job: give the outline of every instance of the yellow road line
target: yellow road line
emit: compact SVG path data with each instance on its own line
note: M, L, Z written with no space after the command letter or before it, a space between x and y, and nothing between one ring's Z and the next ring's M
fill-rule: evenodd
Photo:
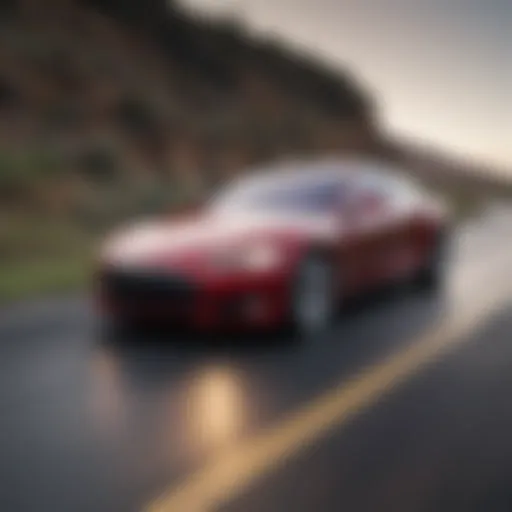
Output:
M263 431L261 435L248 439L232 449L219 460L213 461L184 482L149 505L146 512L210 512L239 495L263 476L285 462L288 458L309 445L335 427L339 428L355 415L361 412L424 366L435 361L444 353L465 341L472 330L484 322L503 301L506 291L502 278L495 286L487 281L485 288L493 292L491 297L484 298L480 293L477 299L448 321L443 323L408 348L358 375L350 381L344 381L340 386L329 391L304 407L273 429Z

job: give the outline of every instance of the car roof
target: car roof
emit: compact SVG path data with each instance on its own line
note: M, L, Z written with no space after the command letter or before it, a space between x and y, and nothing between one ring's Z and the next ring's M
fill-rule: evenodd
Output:
M354 184L375 180L380 182L384 179L398 178L400 174L399 169L394 169L389 165L366 158L322 158L313 160L288 160L265 166L250 168L248 173L244 173L239 179L244 183L258 183L268 177L269 181L279 180L281 177L284 181L288 179L293 180L300 179L317 181L315 179L339 181L341 183Z

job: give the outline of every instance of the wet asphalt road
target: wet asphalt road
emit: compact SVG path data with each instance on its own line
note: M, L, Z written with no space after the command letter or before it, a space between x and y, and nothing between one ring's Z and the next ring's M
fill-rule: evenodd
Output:
M223 340L199 339L186 334L154 333L114 339L100 330L86 298L54 299L14 306L0 313L0 510L7 512L128 512L141 510L163 490L171 488L237 443L274 427L294 411L373 364L416 343L419 336L463 307L465 302L493 284L492 277L508 276L512 255L512 216L492 214L459 233L447 291L434 296L390 289L344 311L332 331L315 343L298 344L286 339L265 339L243 336ZM499 511L512 510L512 408L509 395L512 391L512 308L505 299L499 311L491 311L488 320L463 344L434 365L416 373L391 394L382 398L341 428L335 429L250 486L219 509L231 512L338 511Z

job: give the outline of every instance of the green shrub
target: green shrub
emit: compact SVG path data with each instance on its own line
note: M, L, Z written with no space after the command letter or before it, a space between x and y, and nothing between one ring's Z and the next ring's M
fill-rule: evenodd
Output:
M26 151L0 151L0 195L7 195L13 193L19 194L28 191L39 184L46 179L50 178L62 172L64 167L62 158L56 153L48 149L33 149Z

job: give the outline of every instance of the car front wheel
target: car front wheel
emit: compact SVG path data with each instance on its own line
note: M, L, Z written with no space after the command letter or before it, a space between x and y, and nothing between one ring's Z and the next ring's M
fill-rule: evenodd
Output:
M291 301L291 321L293 325L293 330L301 337L308 337L317 336L326 331L332 321L334 314L334 293L332 268L327 259L321 256L312 255L305 258L299 266L293 285Z

